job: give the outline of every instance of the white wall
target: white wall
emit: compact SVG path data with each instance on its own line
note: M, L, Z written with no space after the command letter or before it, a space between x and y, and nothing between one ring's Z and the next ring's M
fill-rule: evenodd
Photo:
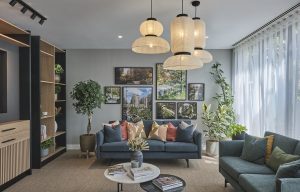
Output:
M3 122L17 120L19 119L19 51L18 47L4 42L0 42L0 49L7 51L7 109L7 113L1 114L0 112L0 123Z
M169 55L143 55L132 53L131 50L67 50L67 129L67 143L73 145L79 144L79 135L85 133L86 130L87 118L76 113L72 106L72 101L69 94L75 84L79 81L91 79L97 81L102 86L109 86L114 85L114 67L128 67L132 66L137 67L154 67L154 78L155 76L155 63L162 63ZM212 102L212 98L218 90L209 73L211 70L211 64L206 64L203 68L196 70L188 71L188 83L205 83L205 102L210 103ZM99 130L101 127L102 123L111 120L121 119L121 104L103 104L102 109L100 110L96 110L94 115L93 124L94 131ZM214 57L214 61L220 62L227 78L230 83L231 81L231 64L232 50L210 50ZM198 102L198 113L201 113L201 106L203 102ZM153 101L153 116L155 119L155 104L156 100ZM154 80L153 91L155 91L155 78ZM200 124L200 117L198 117L197 123ZM155 93L153 93L154 98L155 100Z

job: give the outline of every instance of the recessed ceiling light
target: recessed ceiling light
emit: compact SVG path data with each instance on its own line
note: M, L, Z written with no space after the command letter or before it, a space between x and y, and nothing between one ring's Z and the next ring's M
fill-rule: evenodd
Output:
M122 35L118 35L118 38L121 39L124 37Z

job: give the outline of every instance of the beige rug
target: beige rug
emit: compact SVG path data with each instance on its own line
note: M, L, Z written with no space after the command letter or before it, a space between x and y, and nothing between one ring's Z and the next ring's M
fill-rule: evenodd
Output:
M95 160L95 156L89 159L79 158L79 151L68 151L68 152L45 166L39 170L33 170L33 174L25 178L6 190L8 192L117 192L117 184L106 179L103 174L105 169L107 168L107 163ZM224 188L224 179L218 171L218 160L205 156L200 160L190 160L190 168L186 168L186 164L185 160L174 160L146 161L156 165L161 169L161 173L173 174L179 176L187 182L186 192L235 192L230 185L226 188ZM123 190L126 192L139 192L144 190L139 188L139 185L124 185Z

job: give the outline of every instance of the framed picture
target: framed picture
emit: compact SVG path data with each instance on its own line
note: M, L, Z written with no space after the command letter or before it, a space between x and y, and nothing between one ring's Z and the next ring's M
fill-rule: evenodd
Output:
M167 70L163 69L163 64L157 64L156 67L156 100L186 100L186 96L187 76L187 71Z
M176 119L176 103L174 102L157 102L156 105L156 119Z
M105 104L121 104L121 87L117 86L105 86L104 88Z
M153 83L153 68L151 67L116 67L115 70L115 84L124 85L152 85Z
M153 88L151 87L123 87L122 108L122 119L125 120L131 121L135 119L150 120L152 120L152 115L153 103L152 105L153 99Z
M197 118L197 102L178 102L177 105L177 118L180 119L185 119L196 120Z
M188 100L193 101L204 101L205 93L205 84L203 83L189 83L188 86Z

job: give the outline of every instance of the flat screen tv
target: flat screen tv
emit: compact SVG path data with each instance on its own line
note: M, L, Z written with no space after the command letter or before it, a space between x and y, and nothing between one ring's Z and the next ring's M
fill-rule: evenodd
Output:
M7 113L7 52L3 50L0 49L0 113Z

